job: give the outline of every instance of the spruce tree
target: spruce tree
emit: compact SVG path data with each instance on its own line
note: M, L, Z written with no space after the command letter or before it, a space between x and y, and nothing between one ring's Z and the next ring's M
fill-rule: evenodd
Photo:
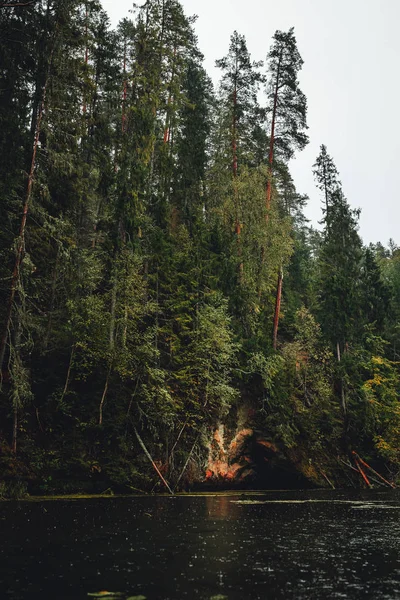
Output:
M332 159L328 153L325 145L321 145L319 154L313 167L313 172L317 187L323 193L323 201L325 205L323 211L326 220L328 217L329 206L333 196L341 184L338 178L339 174L335 165Z
M358 222L360 211L356 209L351 209L339 186L330 198L329 208L325 221L325 228L319 256L319 316L323 332L335 351L338 363L341 363L343 356L352 344L357 343L359 339L360 299L360 286L362 251L362 243L358 233ZM343 413L347 415L347 404L345 387L342 373L340 385Z
M222 70L222 78L220 84L220 94L226 117L230 123L229 132L233 181L234 206L235 214L235 230L239 259L239 269L241 279L243 275L243 264L240 258L242 253L241 244L242 214L237 181L239 165L254 164L255 158L252 142L254 138L253 134L259 124L261 110L258 105L257 96L259 86L263 79L258 69L262 66L262 62L252 62L247 47L245 37L234 31L230 41L229 53L223 58L216 61L216 66Z

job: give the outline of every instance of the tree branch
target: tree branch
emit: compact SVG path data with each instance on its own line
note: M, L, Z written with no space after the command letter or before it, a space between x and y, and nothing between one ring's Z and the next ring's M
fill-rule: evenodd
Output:
M38 1L36 0L30 0L26 2L12 2L0 3L0 8L10 8L25 7L30 6L36 3Z

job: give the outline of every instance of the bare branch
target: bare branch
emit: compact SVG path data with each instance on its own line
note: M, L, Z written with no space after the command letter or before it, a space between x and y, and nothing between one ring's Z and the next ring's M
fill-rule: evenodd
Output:
M26 2L12 2L0 3L0 8L14 8L31 6L37 2L37 0L30 0Z

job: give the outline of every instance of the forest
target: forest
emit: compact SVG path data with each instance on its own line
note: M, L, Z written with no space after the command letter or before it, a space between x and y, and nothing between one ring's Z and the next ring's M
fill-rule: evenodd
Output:
M226 54L217 61L221 79L215 87L205 71L194 28L195 17L187 16L178 0L148 0L113 29L98 0L16 0L0 4L0 497L36 494L162 492L214 486L258 486L260 469L264 468L264 484L278 482L276 472L301 485L334 487L393 486L400 480L400 250L393 241L364 246L358 229L360 211L347 199L335 162L323 140L312 170L321 200L320 228L312 228L303 213L308 198L296 189L288 164L307 144L307 99L298 82L303 63L293 28L275 33L259 62L252 59L244 36L235 31L226 42Z

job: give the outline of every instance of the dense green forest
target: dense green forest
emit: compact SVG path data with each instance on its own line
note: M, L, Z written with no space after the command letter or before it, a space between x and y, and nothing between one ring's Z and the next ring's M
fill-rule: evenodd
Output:
M45 493L112 490L121 491L163 489L161 476L178 489L225 477L208 464L222 424L236 437L242 429L286 463L313 485L366 485L360 456L391 482L400 474L399 348L400 344L400 250L393 242L365 247L358 232L359 211L347 201L334 160L322 144L313 169L321 200L321 230L310 227L302 211L308 199L295 189L288 162L307 145L307 100L297 78L303 63L293 30L276 32L262 62L253 62L244 37L235 31L226 43L226 55L217 61L221 79L216 89L204 69L194 30L195 19L185 15L178 0L150 0L135 9L113 30L98 0L39 0L0 4L0 291L1 297L0 494L14 489Z

